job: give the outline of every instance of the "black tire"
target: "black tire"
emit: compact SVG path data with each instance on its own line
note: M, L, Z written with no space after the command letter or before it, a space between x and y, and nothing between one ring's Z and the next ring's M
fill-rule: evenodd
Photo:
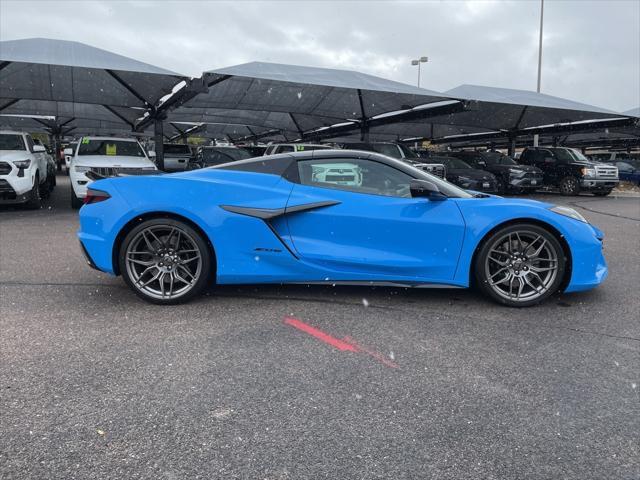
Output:
M126 235L119 248L118 261L119 270L126 284L141 298L151 303L162 305L167 305L185 303L203 292L213 274L214 264L206 239L202 235L189 225L181 221L168 218L158 218L145 221L136 226ZM174 276L179 274L184 278L189 279L179 268L190 270L193 279L182 288L189 288L183 292L178 291L174 296L164 297L164 286L160 287L160 283L167 284L164 280L166 274L171 282L170 290L174 288ZM174 254L180 258L180 241L183 245L188 245L187 250L194 250L193 255L199 255L200 265L189 264L178 261L172 264L174 271L170 273L171 267L168 263L161 263ZM170 232L167 237L159 233L146 234L155 247L152 254L145 254L133 257L146 265L140 266L127 261L127 255L131 259L130 248L138 249L140 245L151 246L144 237L144 232L162 232L163 229ZM160 274L160 280L154 281L146 288L140 283L147 282L149 278L139 274L141 270L155 269L148 275ZM176 234L170 233L176 230L180 232L176 245L171 246ZM162 288L162 297L157 293L158 288Z
M612 191L612 189L608 189L606 190L594 191L593 194L595 196L599 196L603 197L609 195Z
M41 193L39 179L39 175L40 174L36 173L34 179L34 183L31 190L30 194L29 199L25 204L27 208L32 209L40 209L42 204Z
M533 224L522 223L504 227L494 232L484 240L476 254L473 266L476 285L483 293L498 303L512 307L526 307L536 305L557 292L564 279L567 262L563 249L558 239L549 230ZM539 244L545 255L549 253L546 260L539 256L534 260L532 249L537 249ZM526 239L540 237L540 239L523 248L526 243ZM512 296L513 286L517 287L522 284L517 293L517 299ZM508 253L503 247L510 244ZM504 270L500 274L497 270ZM521 299L521 292L525 294ZM507 285L509 294L506 293Z
M49 198L52 191L54 187L53 186L53 173L49 172L45 181L40 187L40 194L42 199L46 199Z
M560 193L565 196L574 196L579 195L580 191L580 184L579 180L575 177L571 176L567 176L561 180L559 185Z
M83 203L81 199L77 197L73 189L74 188L71 188L71 192L70 203L72 209L76 209L76 210L82 207Z
M497 177L497 182L496 186L497 194L500 195L505 195L507 192L507 185L505 181L502 177Z

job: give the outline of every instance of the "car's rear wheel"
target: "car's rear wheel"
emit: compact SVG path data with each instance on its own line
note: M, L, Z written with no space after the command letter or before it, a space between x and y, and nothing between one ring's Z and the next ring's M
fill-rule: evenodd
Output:
M514 307L524 307L537 304L556 292L562 283L565 274L566 260L564 252L557 238L547 230L534 224L518 224L505 227L493 233L483 244L476 256L474 267L477 285L485 293L497 302Z
M560 192L562 195L569 196L574 196L579 194L580 190L580 185L578 179L571 176L569 176L562 179L559 186Z
M120 248L119 267L125 281L140 297L152 303L161 304L173 304L185 302L202 292L206 286L211 275L212 259L205 239L192 227L181 221L165 218L146 220L127 234Z

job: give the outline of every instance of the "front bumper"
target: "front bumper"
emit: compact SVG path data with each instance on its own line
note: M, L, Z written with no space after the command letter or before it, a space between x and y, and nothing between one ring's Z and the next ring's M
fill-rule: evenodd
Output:
M527 174L521 177L510 176L508 187L514 189L522 189L531 190L536 189L542 186L543 182L543 175L535 175Z
M583 178L580 183L581 188L587 190L606 190L615 188L619 183L619 179L591 179Z
M604 233L596 227L588 224L589 230L583 230L580 236L581 238L571 242L572 262L572 269L571 280L564 292L576 292L588 290L596 287L602 283L608 276L608 267L603 252L603 247Z
M13 168L8 174L0 176L0 203L25 203L29 198L33 185L34 178L31 170Z
M479 192L485 192L494 193L498 192L498 182L494 179L485 180L479 179L462 179L453 177L449 181L462 188Z

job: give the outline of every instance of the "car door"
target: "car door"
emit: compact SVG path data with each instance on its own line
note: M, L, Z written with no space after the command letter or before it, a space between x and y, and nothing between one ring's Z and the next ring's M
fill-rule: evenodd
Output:
M425 198L411 198L409 189L410 175L379 161L356 158L298 160L299 180L294 186L287 205L287 223L290 242L300 259L331 273L324 280L413 281L444 283L453 279L464 235L464 222L455 200L432 201ZM319 208L307 208L306 205L324 205Z

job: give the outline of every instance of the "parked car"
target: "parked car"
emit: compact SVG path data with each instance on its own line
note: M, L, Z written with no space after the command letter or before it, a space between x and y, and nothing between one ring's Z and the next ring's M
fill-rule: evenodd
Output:
M56 170L55 166L43 145L35 143L31 136L27 133L6 130L0 132L0 203L22 203L31 208L40 208L42 198L48 196L55 186L55 176Z
M288 143L280 143L268 145L263 155L270 155L282 153L297 152L313 150L324 149L331 149L332 147L326 145L316 144Z
M252 155L244 149L232 146L208 146L204 147L199 147L196 156L196 162L200 168L223 164L252 157Z
M618 169L619 179L622 181L626 181L634 183L640 185L640 169L636 168L633 164L626 162L618 161L620 162L615 162L615 165Z
M91 137L86 136L79 141L71 161L70 179L72 187L71 194L71 208L80 208L87 193L87 189L93 180L86 173L91 172L100 177L113 177L119 174L136 173L142 171L158 170L137 140L129 138Z
M370 151L375 152L410 163L415 167L441 178L445 178L445 168L443 164L431 161L427 158L420 157L405 145L391 142L360 142L358 143L344 143L341 148L352 150Z
M543 175L541 170L534 166L528 166L519 164L510 157L499 152L493 151L461 151L457 152L450 152L449 155L460 159L475 168L481 169L494 174L498 182L497 191L502 194L507 193L521 193L527 191L534 191L542 185L543 181Z
M264 155L267 148L267 146L261 145L243 145L238 148L241 148L249 153L251 157L255 157Z
M558 187L562 195L577 195L582 191L588 191L597 196L607 196L619 182L617 166L597 163L589 160L580 152L574 149L562 147L528 147L522 153L520 161L526 165L534 165L544 171L544 185Z
M396 159L374 153L356 151L330 150L253 158L205 169L171 175L137 176L99 180L90 186L89 199L81 211L78 236L89 265L102 271L122 276L129 287L141 298L160 305L187 301L211 284L298 283L388 285L411 287L468 287L473 281L483 293L501 304L520 307L531 306L562 290L569 292L592 289L605 280L608 270L602 251L603 233L570 208L535 201L475 195ZM317 174L337 167L359 175L345 184L343 178Z
M164 156L164 170L168 172L186 171L190 162L193 161L193 154L189 145L185 144L163 144Z
M614 164L616 162L621 162L619 161L627 162L637 160L632 154L625 152L606 152L602 153L595 153L588 155L588 158L593 161L597 162Z
M462 188L482 192L487 192L494 193L498 191L499 187L498 181L495 175L487 171L471 167L470 165L456 157L435 157L435 159L445 165L446 169L446 179L450 182Z

